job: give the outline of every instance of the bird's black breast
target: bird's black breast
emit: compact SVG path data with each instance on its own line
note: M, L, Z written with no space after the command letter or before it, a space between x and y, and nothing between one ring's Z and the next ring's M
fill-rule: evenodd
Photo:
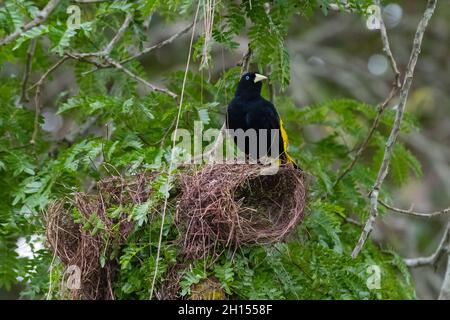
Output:
M261 97L249 100L241 99L239 97L235 97L229 104L227 112L227 127L230 129L241 129L245 130L250 129L280 129L279 121L279 117L273 105L268 101Z
M263 129L267 129L267 143L268 151L270 151L270 147L273 143L273 138L270 131L272 129L280 130L280 123L278 114L273 104L260 96L252 99L243 99L237 95L229 104L227 112L227 128L236 130L241 129L245 131L249 129L253 129L257 131L258 155L262 155L259 149L259 140L262 136L259 130ZM281 134L278 135L279 153L283 153L283 143ZM249 154L249 146L246 142L244 153ZM238 141L236 135L234 138L235 142Z

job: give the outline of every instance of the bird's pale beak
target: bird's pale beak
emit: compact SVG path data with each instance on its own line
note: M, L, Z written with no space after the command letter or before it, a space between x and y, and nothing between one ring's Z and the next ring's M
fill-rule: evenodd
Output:
M256 73L255 76L254 83L256 83L263 80L267 79L267 77L263 75Z

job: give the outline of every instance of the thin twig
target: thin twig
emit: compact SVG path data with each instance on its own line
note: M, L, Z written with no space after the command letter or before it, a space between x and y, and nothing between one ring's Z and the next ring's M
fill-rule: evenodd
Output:
M124 34L129 25L133 18L133 14L128 12L123 23L113 38L104 49L102 52L105 55L109 55L114 47L122 37Z
M252 51L252 50L249 43L248 46L246 53L244 54L240 64L241 68L240 75L242 76L244 73L249 71L249 67L251 59Z
M35 109L34 128L31 140L30 139L30 144L35 145L39 127L39 119L41 108L41 87L44 81L48 76L51 73L68 59L65 55L64 57L59 60L44 73L39 80L35 85L36 86L35 99L34 97L35 105Z
M177 99L177 94L176 94L168 89L154 85L150 83L146 80L140 77L132 72L121 64L110 57L109 56L105 56L105 60L112 66L128 75L131 78L137 81L142 83L154 91L156 91L164 93L170 96L175 99Z
M378 18L380 22L380 34L383 45L383 50L388 58L390 62L391 67L394 73L394 78L392 88L389 94L383 103L378 106L376 116L373 122L368 134L362 144L361 144L352 160L346 168L340 174L333 185L333 189L337 186L344 177L352 170L354 166L361 156L363 152L366 148L381 120L383 114L386 108L390 102L396 95L401 86L400 79L400 73L395 59L390 48L390 44L385 25L384 21L381 15ZM381 9L380 0L375 0L375 4Z
M60 0L50 0L47 4L37 15L34 19L1 40L0 41L0 47L10 43L20 36L23 33L33 28L42 24L47 19L50 14L56 7L59 4Z
M151 84L151 83L135 74L131 71L123 66L121 63L110 57L110 53L124 34L129 25L133 18L132 14L128 12L123 23L111 41L106 45L104 49L97 52L80 53L68 52L65 53L65 56L76 60L80 60L95 65L97 69L111 67L115 68L123 72L127 75L134 80L142 83L146 86L152 90L164 93L170 96L176 100L178 95L168 89Z
M171 43L176 39L186 33L192 28L193 24L192 23L180 31L168 38L156 44L146 48L130 57L124 59L119 62L119 63L123 65L144 55L160 48ZM113 66L109 65L106 65L102 66L97 66L97 68L84 72L83 75L84 76L103 68L110 68Z
M85 53L76 53L70 52L72 53L65 53L65 56L77 60L86 61L84 62L90 63L100 68L104 68L105 65L115 68L123 72L127 75L134 80L142 83L146 86L152 90L164 93L170 96L176 100L177 98L177 94L173 92L168 89L154 85L149 82L141 77L135 74L131 71L115 60L108 55L101 56L105 63L101 63L95 60L89 58L98 53L93 53L89 54Z
M400 100L396 112L394 123L389 137L385 147L383 158L376 180L369 195L370 201L370 214L358 241L352 253L352 258L356 258L373 228L376 219L378 215L378 196L383 182L388 173L389 166L394 146L400 131L400 128L408 97L409 92L413 78L415 67L419 56L424 33L430 19L435 11L437 0L428 0L426 8L422 18L419 23L414 37L413 46L403 82L400 92Z
M29 44L27 51L27 57L24 74L22 82L21 98L20 99L21 102L28 102L29 98L27 88L29 77L31 72L33 56L35 51L37 39L32 39Z
M122 64L128 63L132 60L136 59L150 52L160 48L171 43L178 38L186 33L193 27L194 23L191 23L180 31L176 33L168 38L156 44L146 48L130 57L127 58L119 62Z
M348 173L353 170L354 166L361 156L363 152L366 148L378 126L381 120L383 114L385 110L389 103L397 93L399 88L394 86L391 90L388 96L383 103L378 106L376 116L369 130L368 134L362 144L361 144L352 160L346 168L342 172L338 177L333 186L333 190Z
M375 4L380 8L380 16L378 17L380 24L380 32L383 45L383 50L389 59L392 69L394 73L394 87L400 88L401 87L400 76L400 72L397 66L396 60L395 59L392 53L390 46L389 38L388 37L385 24L381 14L381 5L380 0L375 0Z
M361 222L358 221L354 219L349 217L345 217L345 221L349 223L357 226L362 227L362 226Z
M429 218L446 214L450 213L450 207L447 208L439 211L436 211L427 213L414 211L411 209L406 210L394 207L387 204L381 200L378 200L379 203L386 208L394 212L411 215L420 217L424 217Z

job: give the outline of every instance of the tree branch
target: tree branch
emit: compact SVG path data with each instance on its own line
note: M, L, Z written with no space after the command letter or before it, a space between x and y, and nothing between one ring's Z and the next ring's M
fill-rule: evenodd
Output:
M33 56L35 51L37 39L32 39L29 44L29 46L27 50L27 59L23 78L22 83L21 96L20 100L23 104L23 102L28 102L29 98L27 88L29 77L31 72L32 62Z
M416 31L413 42L413 46L408 64L406 70L405 77L400 92L400 101L396 111L396 115L392 129L384 150L383 160L378 172L376 180L369 195L370 203L370 216L366 222L357 244L352 253L352 258L356 258L373 228L376 219L378 215L378 197L380 190L385 178L388 174L389 166L394 146L400 131L400 127L404 114L409 92L413 78L415 67L419 56L424 33L429 22L435 10L437 0L428 0L426 9Z
M178 95L168 89L157 86L152 84L146 80L133 73L133 72L126 68L119 62L110 57L110 53L118 42L121 39L129 25L133 17L132 13L128 13L123 23L111 41L107 44L103 50L96 52L81 53L67 52L66 51L65 56L76 60L80 60L94 65L98 68L96 69L112 67L117 69L123 72L127 75L134 80L142 83L146 86L152 90L164 93L170 96L176 100ZM100 60L98 62L96 58Z
M439 211L437 211L426 213L414 211L411 209L406 210L394 207L387 204L381 200L378 200L378 204L379 203L386 208L394 212L416 216L429 218L441 215L450 213L450 207L447 208Z
M133 79L144 84L152 90L164 93L170 96L175 99L177 99L177 94L176 94L168 89L157 86L150 83L146 80L140 77L132 72L126 68L121 64L110 57L105 55L105 59L110 65L123 72Z
M59 60L43 74L39 80L35 85L36 86L35 99L34 97L35 105L35 109L34 128L30 142L30 144L35 145L39 127L39 117L41 109L41 87L44 81L48 76L48 75L56 69L68 59L65 55L64 57Z
M450 237L448 237L447 242L447 265L446 272L445 274L443 283L441 287L440 294L438 298L440 300L450 300L450 249L449 251L450 243ZM449 231L448 227L447 229L447 233Z
M61 0L50 0L47 4L38 14L36 18L24 25L19 29L10 34L0 41L0 47L10 43L20 36L22 33L42 24L48 17L52 11L56 8L60 1Z
M193 27L193 23L191 23L191 24L181 30L168 38L156 44L146 48L130 57L124 59L119 62L123 64L130 62L130 61L138 58L150 52L160 48L171 43L178 38L186 33Z
M180 31L176 33L170 37L156 44L144 49L141 51L131 56L120 61L118 62L123 65L127 63L144 55L171 43L176 39L188 32L192 27L194 23L192 23ZM100 67L84 72L83 75L87 75L98 70L99 69L106 68L110 68L113 66L107 65Z
M129 25L133 18L133 14L131 13L127 13L127 14L124 21L122 25L119 29L116 34L113 38L104 49L101 53L103 54L101 55L109 55L114 47L120 39L121 39Z
M380 8L380 14L379 18L380 22L380 32L383 45L383 50L389 59L392 69L394 73L394 87L400 88L401 87L400 78L400 73L395 59L393 55L390 47L390 43L388 37L384 20L381 14L381 9L382 9L381 5L380 0L375 0L375 4Z
M390 62L391 67L394 73L393 85L391 90L384 102L377 107L377 113L375 118L372 124L368 134L362 144L361 144L352 160L344 170L340 174L333 185L333 189L337 186L344 177L352 170L354 166L361 156L363 152L366 148L381 120L381 118L386 108L390 102L395 96L401 86L400 79L400 73L398 69L396 61L394 57L390 48L390 44L385 25L384 21L381 14L379 18L380 22L380 34L383 46L383 50L387 56ZM375 4L379 6L381 12L381 7L380 0L375 0Z
M446 228L444 232L444 234L436 250L433 254L427 257L423 257L407 259L404 259L405 264L409 267L418 267L426 265L433 265L438 261L442 254L446 252L449 248L448 243L450 223L449 223Z

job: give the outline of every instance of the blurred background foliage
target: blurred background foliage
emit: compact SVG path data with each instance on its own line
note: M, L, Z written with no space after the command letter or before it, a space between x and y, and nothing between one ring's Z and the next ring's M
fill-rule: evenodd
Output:
M404 217L383 211L371 240L356 261L350 260L350 253L358 238L361 227L348 222L348 218L364 223L368 215L367 193L374 182L386 140L393 122L396 101L392 102L362 158L335 189L333 185L339 173L351 160L354 149L363 141L376 114L376 105L382 102L390 91L393 75L383 51L379 33L366 27L368 1L349 1L353 13L331 9L337 0L214 1L213 22L205 23L212 1L201 1L180 123L181 128L192 129L194 120L202 121L206 128L221 128L227 104L231 99L240 73L239 64L249 45L252 49L251 64L253 70L269 75L270 81L262 93L275 102L289 132L291 153L312 177L307 218L290 242L270 246L245 248L235 255L228 251L211 267L205 267L205 261L192 261L191 268L182 273L182 293L188 294L192 285L211 275L216 277L227 294L243 298L363 299L402 298L437 298L446 263L412 270L412 279L401 258L427 255L434 250L441 237L445 217L427 220ZM99 68L81 59L69 58L46 78L41 89L38 123L35 130L36 87L23 91L23 76L35 40L28 89L66 53L99 52L117 33L127 13L133 13L132 21L109 55L119 62L179 32L191 24L197 8L197 2L189 0L151 1L107 1L85 4L62 0L44 24L24 33L10 44L0 47L0 204L0 297L44 298L54 289L49 297L58 298L57 290L49 286L49 268L56 289L63 269L45 245L44 215L49 202L77 191L89 191L100 178L119 172L125 176L148 169L165 170L171 149L170 138L178 108L177 101L163 92L156 92L116 68ZM449 96L449 7L440 4L425 37L408 103L400 140L395 149L388 180L383 187L381 199L400 207L428 211L447 206L450 198L450 137ZM120 270L115 291L118 298L147 298L155 263L156 237L161 220L147 218L151 213L147 210L134 210L131 217L140 227L119 254ZM125 64L135 75L180 95L189 48L191 29L167 44ZM383 1L383 14L393 51L402 72L408 60L414 32L424 8L424 1ZM3 0L0 9L0 37L4 38L36 15L48 1ZM169 266L177 261L177 250L173 243L177 236L171 225L172 206L169 211L158 278L161 283ZM367 267L374 264L382 267L381 290L367 290ZM68 28L66 9L73 3L81 7L81 27L75 30ZM30 143L34 131L36 136L35 143Z

